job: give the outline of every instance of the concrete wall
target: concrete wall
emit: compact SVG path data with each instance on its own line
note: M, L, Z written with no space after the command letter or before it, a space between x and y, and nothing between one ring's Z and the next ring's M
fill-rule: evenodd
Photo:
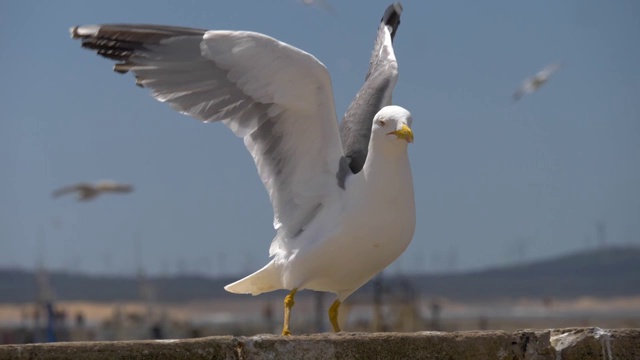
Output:
M235 360L270 359L430 359L465 360L470 359L531 360L538 359L561 360L640 360L640 329L623 329L607 330L596 328L576 328L570 329L536 330L522 330L510 333L500 331L389 333L349 333L294 336L285 338L273 335L260 335L249 337L236 337L228 336L181 340L131 341L117 342L79 342L21 345L0 345L0 359L88 359L230 359Z

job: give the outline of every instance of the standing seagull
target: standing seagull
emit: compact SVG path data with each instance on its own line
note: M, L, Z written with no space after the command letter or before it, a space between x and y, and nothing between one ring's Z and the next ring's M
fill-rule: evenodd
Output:
M93 199L102 193L110 192L115 193L129 193L133 191L133 186L125 184L120 184L113 181L101 181L94 185L87 183L80 183L55 190L52 194L52 197L56 198L63 195L75 192L78 194L77 199L79 201L87 201Z
M246 31L210 31L187 28L151 25L90 25L71 28L72 37L82 41L82 46L117 62L113 69L119 73L134 72L137 85L150 89L152 96L182 113L207 122L221 122L243 139L269 195L273 209L276 233L269 250L272 260L260 270L225 287L227 291L254 295L280 289L291 290L284 300L285 312L282 335L290 335L289 322L296 292L305 289L336 293L336 299L328 311L334 331L341 331L337 320L339 306L346 298L401 255L412 240L416 223L413 184L407 145L413 141L412 115L400 106L386 106L373 114L369 129L368 155L361 172L355 173L350 170L341 141L329 73L323 64L310 54L265 35ZM388 86L378 89L384 93L390 92ZM383 72L389 71L386 67L375 70Z
M522 96L526 94L530 94L534 92L544 84L548 81L549 77L562 66L562 63L554 63L549 65L540 71L532 77L525 80L521 86L521 87L516 90L513 95L513 101L515 102L519 100Z

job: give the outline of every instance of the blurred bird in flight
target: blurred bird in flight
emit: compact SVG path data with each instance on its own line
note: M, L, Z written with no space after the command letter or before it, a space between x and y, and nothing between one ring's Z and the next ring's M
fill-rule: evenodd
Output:
M519 100L523 95L532 93L539 89L542 85L546 83L551 75L559 69L563 64L558 62L547 66L532 77L525 80L521 86L521 87L516 90L513 95L513 101L515 102Z
M301 0L302 3L307 6L317 6L332 14L335 14L335 11L332 5L326 0Z
M113 181L101 181L95 184L80 183L58 189L53 192L52 197L56 198L60 196L72 193L78 193L77 200L80 201L87 201L95 198L102 193L129 193L133 191L133 186L131 185L117 183Z

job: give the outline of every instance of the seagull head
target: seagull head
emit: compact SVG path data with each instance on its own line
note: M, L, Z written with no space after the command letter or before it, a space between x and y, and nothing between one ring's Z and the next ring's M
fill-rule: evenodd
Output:
M406 145L413 142L414 136L411 129L412 117L409 111L399 106L392 105L390 106L386 106L379 111L374 117L372 131L372 139L377 138L391 144L402 144Z

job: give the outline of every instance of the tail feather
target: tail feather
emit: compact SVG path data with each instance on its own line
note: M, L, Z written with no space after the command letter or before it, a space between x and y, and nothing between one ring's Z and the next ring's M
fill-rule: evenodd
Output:
M280 272L276 269L273 260L261 269L250 275L226 286L225 285L225 290L232 293L257 295L266 292L283 289L283 287Z

